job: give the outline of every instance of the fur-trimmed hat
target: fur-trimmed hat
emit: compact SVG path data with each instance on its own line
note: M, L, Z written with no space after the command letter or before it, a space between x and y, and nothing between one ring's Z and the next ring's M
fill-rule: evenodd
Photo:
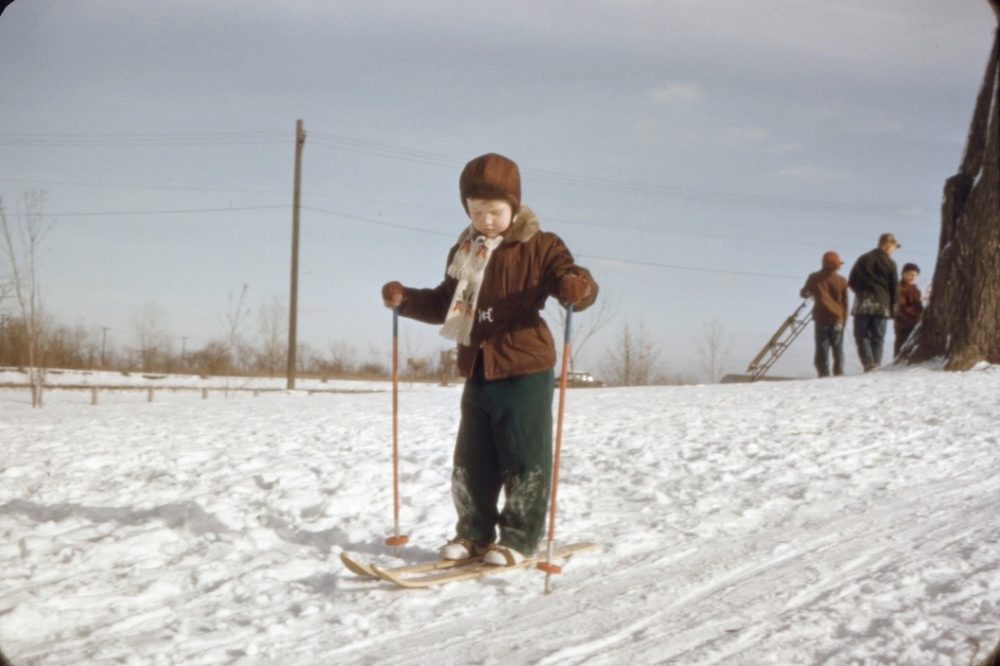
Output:
M517 164L504 156L494 153L490 153L478 157L467 163L461 174L459 183L461 202L468 214L467 199L503 199L511 205L514 215L519 211L521 200L521 190L519 170Z

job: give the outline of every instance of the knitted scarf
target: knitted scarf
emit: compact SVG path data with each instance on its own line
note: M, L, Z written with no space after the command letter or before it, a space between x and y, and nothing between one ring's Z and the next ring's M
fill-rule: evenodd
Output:
M447 271L448 275L458 281L452 300L447 313L445 322L440 331L443 337L454 340L465 346L471 346L470 334L473 327L477 301L485 270L494 249L502 243L503 237L498 235L492 238L480 235L474 238L468 238L462 241Z

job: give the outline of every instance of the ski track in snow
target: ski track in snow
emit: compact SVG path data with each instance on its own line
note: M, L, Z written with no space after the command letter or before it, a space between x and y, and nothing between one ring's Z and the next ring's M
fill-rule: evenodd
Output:
M0 389L0 644L15 664L546 664L968 664L976 639L987 649L1000 637L1000 479L1000 367L985 367L961 374L917 368L832 380L743 385L574 390L568 396L557 534L562 541L595 540L601 549L572 558L546 597L538 572L521 572L408 592L358 579L342 568L338 554L346 550L388 565L400 563L381 543L392 532L390 394L242 394L227 400L177 392L152 402L125 393L92 406L82 393L50 392L46 408L32 412L22 391ZM454 527L448 480L460 388L405 385L400 400L402 528L411 537L402 560L429 560Z

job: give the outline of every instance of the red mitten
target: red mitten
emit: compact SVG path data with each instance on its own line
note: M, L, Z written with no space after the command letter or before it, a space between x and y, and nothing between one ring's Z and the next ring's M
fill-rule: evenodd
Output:
M394 308L399 306L405 298L405 291L403 285L397 281L393 281L385 284L382 288L382 296L384 303L387 307Z
M570 273L561 278L559 286L559 299L566 304L578 305L588 297L591 293L592 288L589 280L582 276L574 273Z

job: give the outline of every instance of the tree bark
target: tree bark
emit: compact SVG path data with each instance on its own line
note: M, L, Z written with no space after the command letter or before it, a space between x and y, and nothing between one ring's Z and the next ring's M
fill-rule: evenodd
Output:
M998 98L1000 67L1000 31L994 35L994 44L971 123L965 153L958 173L945 182L938 258L931 287L930 300L920 323L902 350L900 359L911 364L942 357L948 370L965 370L980 362L1000 363L1000 102ZM987 0L994 12L998 10L997 0Z

